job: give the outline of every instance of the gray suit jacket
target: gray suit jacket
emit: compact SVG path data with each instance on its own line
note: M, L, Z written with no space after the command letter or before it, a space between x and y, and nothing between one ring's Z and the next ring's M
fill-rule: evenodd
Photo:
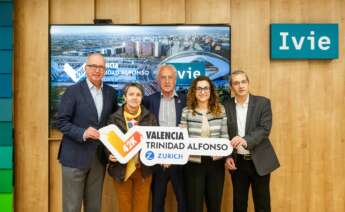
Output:
M246 122L246 126L244 139L246 140L248 145L247 149L251 152L254 165L258 174L261 176L268 174L276 169L280 166L278 159L269 138L269 136L272 124L272 113L270 100L267 98L259 96L250 95L247 114ZM235 103L234 98L230 98L232 99L225 100L224 104L226 112L228 119L228 133L230 139L238 135L236 112L236 107ZM236 160L236 153L233 154Z

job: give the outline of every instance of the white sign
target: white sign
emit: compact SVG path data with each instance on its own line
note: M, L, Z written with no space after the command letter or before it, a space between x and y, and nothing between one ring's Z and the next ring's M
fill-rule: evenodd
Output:
M101 134L101 140L104 144L117 159L121 163L126 163L141 150L140 155L141 161L146 165L151 166L157 164L186 164L190 155L216 156L221 157L230 155L233 149L228 139L222 138L189 138L187 130L188 129L176 127L159 127L139 126L135 126L128 131L125 135L114 125L110 125L99 130Z

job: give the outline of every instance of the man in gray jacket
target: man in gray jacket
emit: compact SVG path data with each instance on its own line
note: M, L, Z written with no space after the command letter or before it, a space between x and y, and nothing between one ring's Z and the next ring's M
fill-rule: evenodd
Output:
M234 97L225 101L224 104L228 119L228 132L231 143L235 150L231 157L227 158L225 165L230 171L232 179L233 189L233 212L243 212L247 211L247 207L249 187L252 186L252 191L255 211L266 212L271 211L270 202L270 192L269 187L270 173L279 167L279 162L269 138L272 122L272 113L270 100L267 98L253 95L249 93L249 78L245 72L240 70L232 72L230 79L230 86L233 93Z

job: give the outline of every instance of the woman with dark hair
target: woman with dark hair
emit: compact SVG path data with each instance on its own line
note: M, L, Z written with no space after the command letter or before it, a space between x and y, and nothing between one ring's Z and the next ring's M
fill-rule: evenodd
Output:
M228 138L227 123L227 119L224 108L221 104L212 81L206 76L200 76L193 80L191 87L189 89L187 99L187 106L183 110L181 118L181 127L185 127L188 129L189 137L206 137L211 139L214 138ZM184 166L186 197L187 195L188 212L196 211L197 212L203 211L203 200L205 199L207 210L213 212L220 212L224 181L224 159L219 157L199 156L190 156L188 163Z
M114 186L117 192L118 204L120 208L120 211L127 212L144 212L149 211L149 202L151 179L151 169L141 163L138 154L126 164L120 164L115 158L115 157L108 152L108 157L109 161L108 172L111 177L114 178ZM143 87L137 83L129 83L124 87L123 92L125 102L123 106L117 110L114 114L112 114L109 120L109 124L114 124L125 134L131 127L136 125L145 126L153 126L157 125L155 117L145 107L141 105L144 92Z

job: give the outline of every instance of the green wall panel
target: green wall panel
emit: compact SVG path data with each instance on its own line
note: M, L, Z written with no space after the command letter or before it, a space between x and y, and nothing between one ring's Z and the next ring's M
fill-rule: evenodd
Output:
M0 193L11 193L13 190L13 170L11 169L0 169Z
M13 51L11 50L0 50L0 65L1 63L0 69L0 73L12 73L12 57Z
M0 74L0 98L5 97L11 97L12 95L12 75L10 74Z
M10 98L0 98L0 121L12 121L12 99Z
M13 161L12 157L13 153L13 148L10 146L0 146L0 169L12 169Z
M12 17L13 11L13 4L10 2L0 2L0 26L3 25L7 26L11 26L13 19L12 21L13 15Z
M12 127L12 122L0 122L0 146L12 146L13 144Z
M13 49L13 44L12 46L13 38L13 31L12 27L0 27L0 49Z
M1 212L9 212L13 211L13 193L0 193L0 202Z
M12 130L13 126L12 123L12 100L12 78L13 56L13 5L12 0L0 0L0 76L0 212L13 212L13 169L12 171L13 163L13 141Z

